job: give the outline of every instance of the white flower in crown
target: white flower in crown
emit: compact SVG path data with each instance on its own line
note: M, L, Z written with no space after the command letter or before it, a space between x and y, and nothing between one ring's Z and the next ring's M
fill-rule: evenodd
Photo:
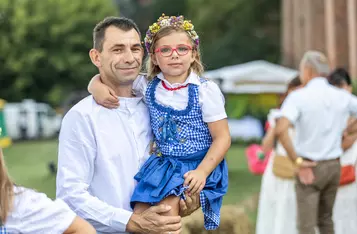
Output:
M195 40L199 38L199 37L196 32L197 31L191 31L190 34L192 39Z
M164 19L162 20L161 20L159 24L160 24L161 27L164 27L172 25L171 24L169 19Z

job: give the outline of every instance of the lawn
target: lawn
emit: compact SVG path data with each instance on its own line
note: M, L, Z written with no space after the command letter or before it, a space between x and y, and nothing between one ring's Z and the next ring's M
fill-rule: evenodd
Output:
M4 154L8 169L10 174L17 184L32 188L45 193L51 198L55 198L55 175L51 174L47 164L51 161L57 162L57 141L30 141L26 142L13 143L14 145L4 150ZM236 204L245 199L259 192L261 177L252 175L248 170L246 159L244 153L244 147L236 145L233 145L229 151L227 158L229 169L229 190L224 199L224 204ZM253 220L256 214L251 214Z

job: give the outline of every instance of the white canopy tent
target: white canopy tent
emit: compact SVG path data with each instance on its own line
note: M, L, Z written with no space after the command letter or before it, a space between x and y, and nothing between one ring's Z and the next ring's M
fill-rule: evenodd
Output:
M298 75L298 71L265 61L259 60L242 64L224 67L219 69L208 71L204 73L204 77L208 78L219 84L221 82L220 87L223 93L230 94L260 94L265 93L278 94L286 92L287 84ZM260 139L264 133L263 127L259 120L250 116L246 116L240 119L230 119L228 120L231 135L233 139L241 139L245 140L256 139Z
M214 80L216 82L222 81L221 88L224 93L235 93L239 94L244 93L285 93L287 84L298 75L297 71L286 67L261 60L258 60L242 64L224 67L219 69L208 71L204 73L204 77Z

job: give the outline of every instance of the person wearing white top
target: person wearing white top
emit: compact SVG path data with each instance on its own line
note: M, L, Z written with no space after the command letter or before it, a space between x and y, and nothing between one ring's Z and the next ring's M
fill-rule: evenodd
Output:
M181 216L163 216L162 213L168 212L172 207L163 205L152 207L140 214L133 213L130 207L130 199L136 184L134 176L148 157L152 138L148 110L141 97L135 97L132 92L133 81L137 78L142 65L143 51L140 41L140 35L139 30L133 21L127 18L109 17L96 25L93 33L94 47L90 52L91 61L98 67L102 82L112 89L114 98L120 100L120 106L113 109L107 109L97 104L91 95L85 98L72 108L65 116L62 123L59 140L58 168L57 179L57 197L62 198L78 215L91 223L99 233L181 233ZM196 207L198 198L193 198L180 203L182 211L189 213L198 208Z
M335 226L335 234L357 233L357 185L356 181L349 180L348 183L340 185L337 192L333 213L333 219ZM352 167L356 168L357 156L357 129L354 129L357 125L355 118L350 118L347 129L344 131L342 145L344 152L340 159L341 167ZM344 89L352 94L352 83L348 72L342 68L336 68L328 77L329 83L339 88Z
M293 179L280 177L274 174L273 169L274 161L276 157L287 157L287 153L281 144L276 138L275 133L276 120L281 116L280 109L271 109L268 115L268 121L269 127L262 141L262 148L265 154L266 154L273 150L263 174L262 179L259 199L257 220L256 227L256 234L265 234L269 233L274 234L297 234L296 221L296 210L295 183ZM289 83L285 96L294 90L301 87L301 83L298 76ZM289 127L289 134L294 142L294 129Z
M88 223L79 217L69 208L67 204L60 199L53 201L44 194L33 190L15 185L11 180L8 174L1 148L0 149L0 184L1 188L0 199L0 233L4 234L8 233L15 234L94 234L96 233L93 227Z
M322 53L315 51L307 51L300 64L300 75L302 83L305 87L291 93L284 102L282 108L282 115L277 124L276 133L291 159L295 163L298 168L298 174L295 186L296 190L298 210L298 229L300 234L314 234L317 226L321 234L327 234L334 233L334 227L332 219L333 207L338 186L340 179L340 163L339 158L343 152L341 146L342 134L346 126L348 117L351 116L357 116L357 98L345 91L329 85L325 77L327 76L330 71L327 59ZM296 131L296 143L294 148L288 133L288 128L292 123Z

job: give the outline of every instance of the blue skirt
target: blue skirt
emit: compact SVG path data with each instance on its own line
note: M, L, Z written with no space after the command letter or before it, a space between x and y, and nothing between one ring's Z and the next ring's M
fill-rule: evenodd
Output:
M150 157L145 163L140 170L134 177L138 182L131 199L131 207L133 208L136 202L148 203L154 205L161 201L166 197L171 195L179 196L184 198L184 191L187 189L183 186L184 180L183 175L187 172L196 169L207 153L207 149L190 155L177 157L164 155L160 156L152 155ZM218 228L220 220L220 210L222 203L223 196L226 194L228 187L228 168L225 160L223 160L207 178L205 187L200 194L200 201L204 217L205 228L208 230L212 230Z

